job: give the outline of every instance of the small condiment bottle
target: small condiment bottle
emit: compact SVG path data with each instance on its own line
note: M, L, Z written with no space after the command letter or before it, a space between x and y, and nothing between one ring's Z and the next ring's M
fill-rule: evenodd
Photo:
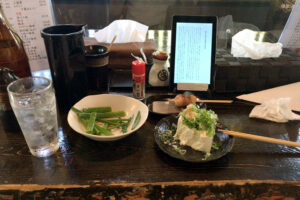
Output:
M87 70L88 84L90 90L93 90L98 92L105 93L109 91L109 79L110 77L108 65L109 63L109 52L107 51L107 47L99 45L90 45L85 47L86 69Z
M145 98L145 62L137 60L136 60L132 62L132 71L133 89L133 97L137 99L141 100Z
M168 86L169 84L169 72L167 64L168 55L166 52L158 51L157 51L152 54L153 56L153 61L154 63L151 68L149 74L149 84L152 86Z

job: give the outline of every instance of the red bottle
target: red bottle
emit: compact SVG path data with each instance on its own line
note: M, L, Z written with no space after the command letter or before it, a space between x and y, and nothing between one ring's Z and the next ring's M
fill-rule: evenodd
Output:
M145 98L145 62L136 60L132 62L132 70L133 88L133 94L134 98L141 100Z

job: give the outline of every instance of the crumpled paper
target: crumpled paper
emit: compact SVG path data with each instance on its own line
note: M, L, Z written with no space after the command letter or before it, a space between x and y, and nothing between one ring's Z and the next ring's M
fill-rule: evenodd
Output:
M95 35L96 40L101 43L110 43L115 35L117 36L115 42L113 43L119 43L140 42L144 42L146 38L146 34L148 30L148 26L142 24L132 20L115 20L110 24L106 27L96 32Z
M231 54L235 57L249 57L253 59L259 59L273 57L278 57L281 55L282 51L282 45L281 43L277 43L261 42L255 40L256 34L256 32L248 29L244 29L236 34L232 37L232 41Z
M277 99L273 99L265 102L260 105L255 106L249 115L250 118L259 118L269 120L275 122L280 122L282 123L287 122L290 120L300 120L300 115L298 115L292 112L290 106L290 98L281 98Z

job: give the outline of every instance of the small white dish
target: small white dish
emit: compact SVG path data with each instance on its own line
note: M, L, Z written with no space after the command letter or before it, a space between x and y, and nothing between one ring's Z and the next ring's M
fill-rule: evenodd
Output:
M116 135L110 136L102 136L90 134L86 133L85 127L83 125L79 120L76 113L70 109L67 119L70 126L73 130L82 135L93 140L100 141L112 141L120 139L125 137L136 131L144 124L147 119L149 111L147 106L139 100L129 97L120 95L110 94L102 94L96 95L87 96L82 99L73 106L80 110L84 108L94 107L111 106L112 111L123 111L127 114L124 118L128 118L134 116L130 124L127 129L127 133L123 133L119 132L119 133L112 132ZM131 130L134 121L138 111L140 111L141 117L139 122L135 129Z

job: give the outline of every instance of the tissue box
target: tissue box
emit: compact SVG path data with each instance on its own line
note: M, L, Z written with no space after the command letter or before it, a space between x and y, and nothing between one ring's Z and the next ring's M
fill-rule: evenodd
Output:
M140 48L143 48L143 50L147 58L147 59L152 60L152 54L156 49L156 45L154 41L155 40L149 40L149 39L144 42L121 43L117 43L112 45L109 56L109 67L113 69L131 69L131 64L135 59L131 56L131 52L132 53L136 56L142 57L140 53ZM89 45L93 45L97 44L100 45L107 46L110 44L104 43L98 43L95 38L85 38L84 41L86 46Z
M253 60L249 58L236 58L232 56L229 49L217 49L215 62L216 62L217 69L215 81L213 87L215 92L224 93L228 93L233 92L237 93L242 92L253 92L271 88L283 85L300 81L300 56L293 52L286 49L284 49L280 57L276 58L267 58L259 60Z

